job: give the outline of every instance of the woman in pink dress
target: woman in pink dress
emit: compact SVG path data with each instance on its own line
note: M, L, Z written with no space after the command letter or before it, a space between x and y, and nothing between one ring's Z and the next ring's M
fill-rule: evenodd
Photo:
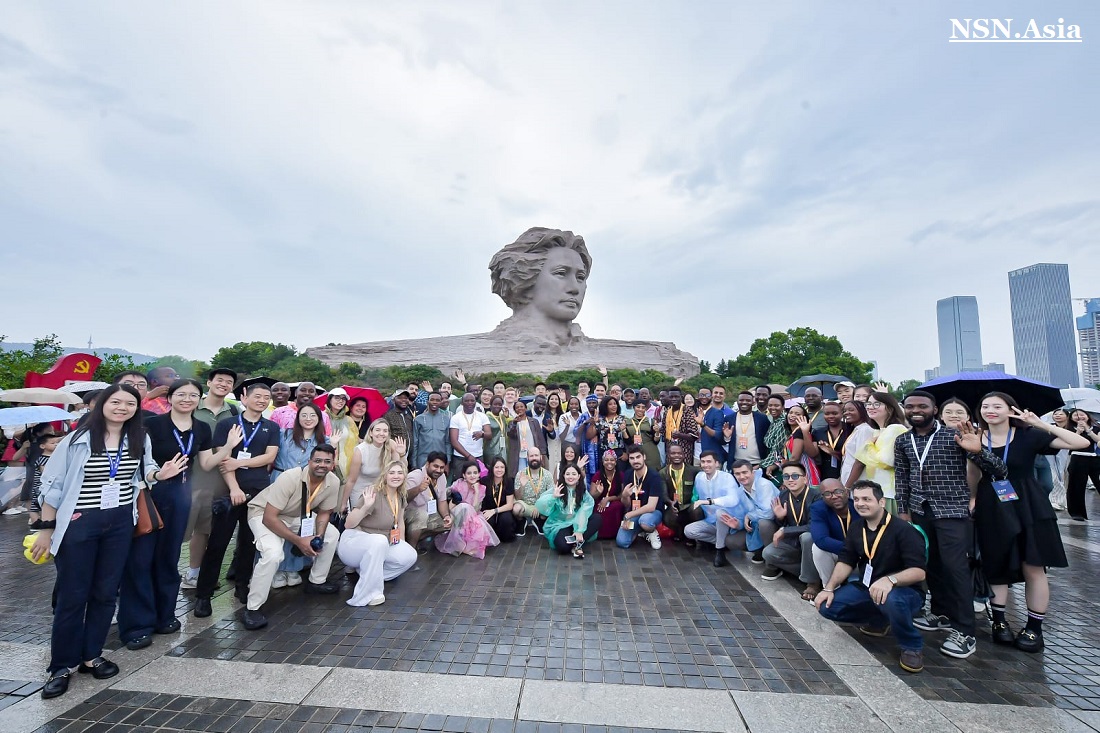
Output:
M478 510L484 498L485 487L480 482L480 468L476 462L463 463L461 477L448 489L448 500L450 504L451 528L435 538L436 549L446 554L457 555L465 554L483 560L486 547L499 545L500 541L496 533Z

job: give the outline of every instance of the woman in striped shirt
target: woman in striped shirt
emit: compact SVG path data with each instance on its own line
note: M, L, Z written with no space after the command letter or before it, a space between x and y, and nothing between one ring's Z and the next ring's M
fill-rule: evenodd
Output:
M145 437L137 390L127 385L114 385L104 390L86 424L66 437L48 461L42 476L42 525L31 551L35 560L48 552L56 556L57 590L51 642L50 676L41 693L47 699L66 693L72 668L101 680L117 675L119 666L101 656L112 619L136 521L134 493L143 478L150 483L175 477L187 463L178 456L160 468L153 459L150 441Z

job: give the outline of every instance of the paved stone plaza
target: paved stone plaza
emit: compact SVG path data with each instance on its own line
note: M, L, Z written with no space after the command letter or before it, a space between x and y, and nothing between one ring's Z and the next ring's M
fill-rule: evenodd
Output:
M485 562L423 554L416 569L386 587L387 602L378 608L349 608L348 587L337 597L304 596L298 588L272 591L267 629L247 633L236 620L240 607L223 588L209 620L190 616L191 590L179 602L183 634L156 638L152 648L130 653L112 635L107 655L122 667L120 676L100 683L75 673L68 695L45 702L39 697L48 655L52 566L34 567L20 557L24 517L2 517L0 596L0 731L402 731L564 732L569 731L997 731L1100 730L1100 639L1093 597L1100 585L1100 526L1061 523L1072 568L1051 574L1055 602L1045 627L1046 652L1032 656L990 644L987 623L980 624L978 653L968 660L952 660L936 651L940 636L926 634L925 673L911 676L897 669L892 639L872 639L823 621L786 580L768 584L744 557L720 571L675 542L655 552L644 541L627 551L601 541L580 561L555 555L533 531L513 545L490 549ZM1022 592L1014 597L1013 626L1021 626ZM1100 517L1100 501L1093 496L1091 510ZM344 577L338 562L332 576Z

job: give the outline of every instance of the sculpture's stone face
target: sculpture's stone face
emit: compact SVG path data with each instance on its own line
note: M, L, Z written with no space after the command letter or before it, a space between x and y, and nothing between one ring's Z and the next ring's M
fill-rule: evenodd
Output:
M541 271L533 285L531 300L527 307L534 309L557 321L570 322L576 318L582 306L586 291L588 273L580 254L574 250L560 247L555 247L548 252Z

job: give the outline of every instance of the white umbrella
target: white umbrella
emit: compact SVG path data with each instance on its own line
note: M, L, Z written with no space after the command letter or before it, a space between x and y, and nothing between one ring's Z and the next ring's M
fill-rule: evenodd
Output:
M36 405L29 406L0 409L0 427L9 427L61 421L69 422L73 419L74 415L62 409L52 405Z
M109 383L98 381L83 381L67 384L57 391L75 394L83 394L89 391L107 389L110 385Z
M54 389L36 387L34 388L22 388L6 390L0 393L0 401L7 402L19 402L40 405L62 404L71 405L83 404L83 399L75 394Z
M1059 390L1066 406L1075 407L1080 401L1091 400L1100 403L1100 390L1089 388L1068 388Z

